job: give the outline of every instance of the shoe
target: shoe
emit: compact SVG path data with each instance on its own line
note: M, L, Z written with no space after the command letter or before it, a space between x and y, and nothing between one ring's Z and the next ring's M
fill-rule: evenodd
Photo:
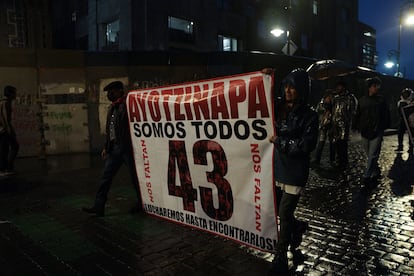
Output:
M297 249L294 250L290 252L292 253L293 264L296 266L300 264L303 264L305 260L305 257L301 251Z
M133 208L132 206L129 212L131 214L135 214L139 213L143 211L142 205L140 204L136 204L138 205L134 205Z
M291 247L291 251L297 248L301 243L303 238L303 234L308 230L309 226L309 225L307 222L301 221L298 220L296 223L294 232L292 233L291 244L290 242Z
M87 207L82 207L82 211L87 213L94 214L97 216L101 217L104 216L104 210L102 209L98 209L94 206L89 208Z
M275 256L272 262L272 266L271 271L279 275L282 273L286 273L289 269L287 256L287 252L285 251L279 251L277 252L276 252Z

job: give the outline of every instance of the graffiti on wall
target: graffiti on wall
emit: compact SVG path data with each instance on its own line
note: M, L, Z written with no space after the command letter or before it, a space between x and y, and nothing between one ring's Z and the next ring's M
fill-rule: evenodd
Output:
M43 121L46 127L45 130L45 136L48 141L48 145L46 149L48 154L57 154L79 152L89 152L87 115L87 109L86 104L82 103L76 104L45 104L43 107Z
M71 111L52 111L47 113L47 115L50 121L54 122L49 125L49 129L54 132L61 133L64 135L69 135L72 133L73 129L71 122L71 121L73 117Z
M167 80L155 77L154 79L150 80L137 80L133 81L131 86L129 88L130 90L143 89L154 87L164 86L169 85L171 84L171 80Z
M36 96L32 94L21 92L17 96L14 102L13 109L12 122L15 128L17 139L20 145L19 156L33 156L39 154L41 137L40 134L39 111L38 100Z

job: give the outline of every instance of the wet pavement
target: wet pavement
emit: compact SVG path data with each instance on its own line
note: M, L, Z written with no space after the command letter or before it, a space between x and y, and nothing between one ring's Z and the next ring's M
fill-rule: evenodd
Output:
M144 214L130 215L128 211L134 202L134 193L125 168L115 177L104 217L93 217L80 211L80 207L90 205L93 201L103 164L99 158L86 155L49 157L45 160L30 158L18 159L16 166L19 173L12 177L0 179L0 275L234 275L268 275L272 254L257 251L231 241ZM303 240L300 249L304 255L304 261L297 263L290 262L292 275L414 275L414 229L413 210L414 158L406 153L396 154L396 135L385 136L380 160L383 176L377 185L363 185L360 180L365 163L365 156L357 137L350 144L350 166L345 171L333 170L326 160L327 152L324 152L321 167L312 169L309 183L299 203L296 214L298 218L309 222L310 227Z

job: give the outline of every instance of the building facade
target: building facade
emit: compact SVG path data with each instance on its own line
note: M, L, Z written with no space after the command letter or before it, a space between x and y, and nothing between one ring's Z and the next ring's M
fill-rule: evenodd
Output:
M249 42L254 40L255 25L257 21L254 0L231 1L227 0L216 1L194 0L179 0L175 1L161 0L154 1L144 0L131 1L127 0L116 0L100 1L96 0L80 1L54 0L53 5L53 10L55 25L54 30L55 46L61 48L74 48L92 51L160 51L170 50L185 51L243 51L249 48ZM72 43L61 43L67 40L67 35L71 36Z
M52 38L50 14L50 0L5 0L0 2L0 48L52 48Z
M358 19L358 0L314 0L310 1L298 0L267 1L261 0L147 0L109 0L105 1L93 0L53 0L53 34L55 48L80 49L90 51L192 51L196 52L215 51L232 51L236 52L257 51L286 54L287 38L287 31L289 31L289 54L322 59L334 58L375 69L375 37L370 37L369 50L367 50L366 37L360 31L360 23ZM278 26L286 31L284 35L277 38L271 35L269 31Z

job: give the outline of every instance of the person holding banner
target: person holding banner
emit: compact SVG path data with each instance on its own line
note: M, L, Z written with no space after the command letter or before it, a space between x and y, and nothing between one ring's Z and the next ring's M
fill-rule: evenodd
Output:
M123 164L128 167L133 185L137 195L138 203L132 207L130 212L135 213L142 210L142 205L141 196L139 188L132 151L132 144L129 129L129 123L124 91L124 86L122 82L118 81L113 81L103 88L107 93L107 98L112 102L107 115L106 128L106 141L103 149L101 155L105 162L103 173L101 179L101 183L96 195L95 202L92 207L83 207L82 211L100 216L104 216L104 212L105 204L107 200L107 196L111 186L113 178Z
M274 143L274 172L276 187L277 210L280 221L280 230L277 248L272 265L272 269L277 273L287 272L288 268L287 251L289 246L295 257L296 251L302 240L302 235L308 227L307 223L299 221L293 216L301 194L308 180L310 164L310 154L316 147L318 136L318 114L308 106L308 98L310 91L310 80L307 72L302 69L295 69L283 80L283 86L282 97L277 100L275 107L275 120L276 134L270 138L270 142Z

